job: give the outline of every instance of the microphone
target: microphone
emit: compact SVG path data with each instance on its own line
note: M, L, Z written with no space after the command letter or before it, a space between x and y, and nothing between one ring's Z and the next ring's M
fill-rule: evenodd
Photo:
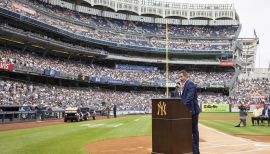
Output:
M176 82L176 87L177 89L180 85L180 82Z

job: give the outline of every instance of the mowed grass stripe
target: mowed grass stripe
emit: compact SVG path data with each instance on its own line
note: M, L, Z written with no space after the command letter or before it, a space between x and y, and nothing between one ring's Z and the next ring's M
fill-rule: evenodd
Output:
M270 126L252 126L251 119L251 117L252 113L248 113L249 116L247 118L247 127L233 127L238 124L240 120L204 120L200 120L199 123L203 124L209 127L214 128L225 133L231 134L234 135L270 135ZM230 117L235 117L235 119L239 119L239 113L204 113L200 115L200 117L207 116L217 116L217 119L218 119L218 116L225 117L223 116Z
M50 126L8 131L4 132L0 132L0 143L1 154L33 154L31 153L46 154L55 153L60 154L79 153L86 153L84 147L85 145L93 142L115 138L133 136L138 136L151 135L151 116L142 116L131 116L115 118L93 121L89 121L76 123L76 122ZM270 127L266 126L251 126L250 116L248 119L248 123L246 128L240 127L234 127L234 125L238 124L239 120L199 120L200 123L226 133L235 135L239 134L256 135L270 135ZM200 117L216 116L217 118L226 116L231 117L239 118L239 113L202 113ZM120 124L120 123L124 125L117 127L99 127L91 128L79 125L88 124L100 124L111 125ZM140 120L133 121L137 119Z
M26 129L22 130L18 130L3 132L0 133L0 145L1 153L7 153L13 154L18 153L22 154L35 153L73 153L85 153L84 146L89 143L101 140L120 137L133 136L151 135L151 123L150 116L145 118L141 118L141 116L127 116L129 117L124 117L102 120L82 122L76 123L76 122L59 125ZM101 127L91 128L80 126L80 125L89 123L90 124L109 124L109 125L122 123L123 125L116 127ZM139 118L140 120L138 122L134 122L134 120Z

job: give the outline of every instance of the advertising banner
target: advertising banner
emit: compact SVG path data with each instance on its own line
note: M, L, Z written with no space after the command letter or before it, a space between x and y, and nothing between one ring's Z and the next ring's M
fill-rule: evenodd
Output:
M100 77L102 78L98 77L91 77L91 81L93 82L100 83L104 84L107 83L108 79L107 81L107 78Z
M151 81L149 82L150 86L157 87L160 85L156 82Z
M91 77L91 81L94 82L100 82L100 78L96 77Z
M5 70L7 70L11 72L14 70L14 64L10 64L5 62L0 61L0 69Z
M221 63L220 61L220 66L225 67L230 67L234 66L234 62L230 61L222 61Z
M144 86L150 86L150 82L143 81L141 85Z
M89 82L89 76L84 76L86 75L79 74L78 76L78 80L82 81Z
M136 81L125 81L125 84L133 86L140 86L142 84L140 82Z
M160 87L166 87L166 82L156 82L159 86ZM169 82L168 85L168 87L176 87L176 83Z
M58 71L51 69L44 69L44 74L47 76L56 77L60 77L60 71Z
M224 88L224 84L218 83L210 83L209 86L211 88Z
M149 66L142 66L130 65L116 64L115 67L117 69L127 70L131 70L146 71L157 71L158 69L157 67Z
M108 81L108 79L103 77L101 77L100 79L99 77L99 82L103 84L107 83Z
M121 80L108 80L109 85L110 84L119 85L123 84L123 81Z
M230 112L230 105L228 104L202 104L202 112Z
M60 71L55 71L54 76L56 77L60 77Z

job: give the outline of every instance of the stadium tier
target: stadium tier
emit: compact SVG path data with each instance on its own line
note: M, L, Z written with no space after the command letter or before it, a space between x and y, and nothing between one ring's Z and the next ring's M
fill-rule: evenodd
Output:
M50 5L40 2L35 2L35 6L13 1L12 2L8 1L6 4L2 3L2 6L1 13L17 16L17 12L23 18L28 21L43 27L50 28L56 32L65 33L76 38L77 39L81 37L81 40L86 40L100 44L111 46L125 47L128 46L134 47L138 46L138 49L147 49L152 48L150 51L164 51L165 46L163 38L165 37L165 25L163 24L144 23L114 19L91 15L84 14ZM196 50L201 51L232 51L232 40L236 38L239 26L218 26L174 25L169 25L169 34L172 39L169 44L170 49L190 51ZM75 23L64 19L72 17L72 19ZM91 25L84 24L90 22ZM161 48L155 50L153 48ZM140 32L136 29L142 30ZM126 28L129 32L125 31Z
M26 52L21 52L20 50L12 49L0 49L1 61L4 62L14 64L15 71L17 71L22 67L32 67L38 69L42 72L46 72L43 70L54 70L62 74L69 74L73 76L77 77L82 74L91 78L102 78L106 80L110 80L129 81L141 83L146 82L156 82L165 83L165 74L164 70L126 70L122 68L118 69L106 66L102 66L94 64L81 63L77 61L64 59L60 59L56 57L46 57L46 59L41 55L33 53ZM197 83L199 87L203 87L209 85L210 83L213 84L228 86L228 85L234 74L234 73L230 71L226 72L217 72L189 71L191 79ZM178 81L179 70L172 70L169 75L169 79L172 84Z
M270 101L268 97L270 96L270 82L268 78L256 78L252 79L239 79L237 83L236 84L234 91L235 91L233 95L231 96L233 101L236 103L254 104L262 102L267 103Z
M47 106L65 108L69 106L77 106L79 107L84 106L88 106L97 110L103 110L102 102L113 104L117 104L119 110L128 111L133 111L131 110L140 111L149 111L150 107L150 99L153 98L164 97L164 94L156 92L124 92L109 90L89 88L68 88L46 85L41 84L39 85L13 81L4 80L0 79L0 87L1 91L0 100L0 105L15 105L36 106L40 104Z
M40 104L64 108L68 106L92 106L97 109L103 108L101 102L106 102L118 105L119 110L136 110L147 111L151 109L150 98L164 97L165 79L165 69L166 27L164 18L154 16L145 16L142 12L136 15L127 13L110 12L106 9L95 7L86 0L81 5L55 0L13 0L2 0L0 4L0 44L0 59L2 76L0 82L1 93L0 97L1 105L23 104L30 105L36 105ZM169 75L169 85L172 90L179 79L179 72L182 68L187 70L191 79L197 84L197 88L200 94L199 98L202 103L227 104L238 103L246 96L243 90L248 91L249 86L239 81L238 88L234 88L238 73L234 65L236 49L236 40L241 29L235 10L227 4L223 11L218 9L223 5L217 6L200 5L205 7L201 8L196 5L188 5L190 16L183 18L173 18L173 15L167 15L169 24L168 29L169 40L168 44L170 70ZM261 95L267 95L268 91L261 88ZM269 87L269 80L262 80L266 87ZM197 11L212 9L211 13ZM233 88L236 95L229 94ZM184 17L186 12L179 8ZM60 85L65 81L69 82L70 84ZM24 77L18 78L18 72ZM87 83L87 87L80 83ZM170 2L168 7L173 7ZM164 11L165 17L168 12ZM238 91L241 86L242 92ZM116 0L117 4L122 2Z

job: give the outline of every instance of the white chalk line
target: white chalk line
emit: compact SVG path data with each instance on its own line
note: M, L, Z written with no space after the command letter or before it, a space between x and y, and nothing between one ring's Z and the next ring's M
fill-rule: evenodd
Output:
M234 139L236 139L243 142L247 142L245 143L239 144L227 145L223 144L221 145L217 143L210 143L206 141L207 143L204 144L208 144L208 147L202 148L201 146L200 149L207 149L223 147L230 147L239 146L239 147L243 146L247 146L251 145L257 147L250 150L245 151L229 152L223 153L226 154L230 154L247 153L256 151L267 150L265 149L270 149L270 144L266 143L260 142L251 141L251 140L238 137L233 136L229 134L224 133L216 130L217 129L210 128L204 125L200 124L200 127L204 127L204 128L215 132L216 133L227 136L231 136ZM205 154L216 154L214 153L210 153L202 152ZM219 152L218 152L219 154L221 153Z

